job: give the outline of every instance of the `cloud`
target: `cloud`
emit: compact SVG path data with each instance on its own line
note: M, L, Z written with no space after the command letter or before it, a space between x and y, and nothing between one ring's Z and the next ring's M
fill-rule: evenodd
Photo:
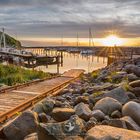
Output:
M31 36L54 37L60 37L63 33L67 37L75 37L78 31L81 37L88 37L88 28L91 26L95 37L103 37L112 30L119 33L124 37L140 37L140 15L139 10L140 4L140 0L85 0L27 0L0 0L0 23L1 27L6 27L6 30L10 33L16 32L22 36L28 36L33 37Z

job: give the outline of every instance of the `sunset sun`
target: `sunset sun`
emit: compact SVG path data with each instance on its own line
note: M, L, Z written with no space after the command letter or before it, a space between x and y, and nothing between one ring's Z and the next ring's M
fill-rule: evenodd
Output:
M102 44L105 46L119 46L123 44L123 40L120 38L114 35L110 35L108 36L102 40Z

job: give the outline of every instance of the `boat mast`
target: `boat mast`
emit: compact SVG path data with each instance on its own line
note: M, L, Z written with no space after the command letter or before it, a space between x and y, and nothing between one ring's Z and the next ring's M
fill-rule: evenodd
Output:
M61 37L61 47L63 47L64 43L63 38L63 34Z
M89 28L89 47L94 46L94 41L93 40L91 28Z
M0 47L4 46L3 47L5 48L6 47L5 36L4 30L6 29L2 28L2 32L0 40Z
M89 28L89 47L91 47L91 28Z

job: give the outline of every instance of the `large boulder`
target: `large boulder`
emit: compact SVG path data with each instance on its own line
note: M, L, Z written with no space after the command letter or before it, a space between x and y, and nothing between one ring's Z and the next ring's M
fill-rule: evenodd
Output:
M75 114L75 110L71 108L54 108L52 112L52 116L54 120L59 121L57 122L68 120L71 116Z
M131 65L126 65L125 68L126 72L130 73L134 73L136 76L140 77L140 67L136 66L137 65L129 64Z
M23 140L25 136L26 136L32 133L36 132L38 124L38 118L37 114L31 111L28 111L24 112L18 117L9 124L4 127L3 132L8 140Z
M88 121L91 116L91 112L92 113L87 104L85 104L82 102L80 103L79 104L75 106L75 110L76 114L77 115L81 118L87 121L87 119Z
M49 123L45 124L41 123L39 126L38 131L38 136L39 140L61 140L65 139L69 136L79 136L83 134L84 126L85 128L83 120L81 119L76 115L73 116L71 116L71 117L68 121L57 123Z
M91 129L87 132L87 138L86 136L85 140L139 140L140 138L140 133L135 131L129 130L124 129L115 127L102 125L97 125L99 126L96 126Z
M127 103L123 106L122 111L123 116L130 116L140 127L140 104L132 101L131 101Z
M102 97L109 97L113 98L117 100L121 103L123 104L127 102L129 99L128 95L127 95L125 90L121 87L117 87L119 88L116 88L102 95Z
M121 110L122 106L120 102L117 101L117 100L110 97L106 97L98 101L95 105L93 109L96 110L101 110L104 114L109 115L114 111L117 110Z

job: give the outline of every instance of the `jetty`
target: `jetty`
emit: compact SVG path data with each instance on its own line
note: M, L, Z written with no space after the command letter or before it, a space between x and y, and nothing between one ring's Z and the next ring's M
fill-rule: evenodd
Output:
M34 54L33 52L29 51L26 50L22 48L18 48L15 46L8 46L6 43L6 39L4 30L4 28L0 37L0 60L2 61L6 61L13 64L14 63L15 65L15 63L28 68L35 68L36 66L43 65L47 65L45 66L52 65L57 65L59 67L60 63L62 66L63 60L61 59L63 59L62 55L59 55L57 54L53 56L51 56L46 53L41 55L39 54Z
M8 88L0 90L0 123L8 119L14 115L18 112L22 111L32 106L36 103L40 101L44 98L48 96L53 96L55 95L61 90L67 86L73 81L77 79L80 75L84 73L84 70L78 69L73 69L63 73L62 75L52 79L46 80L47 79L35 81L21 85Z

